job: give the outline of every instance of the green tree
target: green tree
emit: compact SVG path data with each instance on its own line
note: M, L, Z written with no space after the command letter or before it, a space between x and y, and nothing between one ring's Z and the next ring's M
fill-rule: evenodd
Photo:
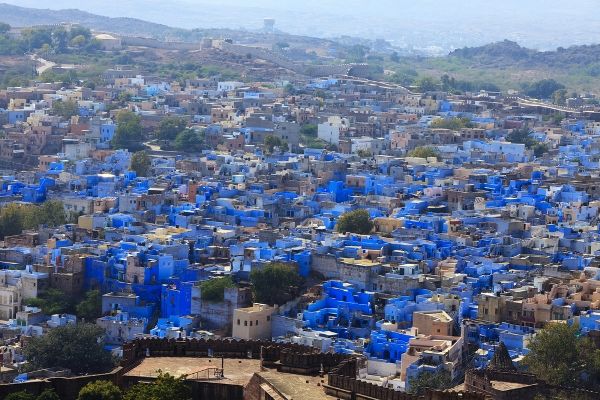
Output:
M446 74L443 74L441 78L442 90L445 91L451 91L454 87L455 83L455 79Z
M152 384L142 383L134 385L124 396L124 400L191 400L191 392L185 381L185 377L183 376L176 378L168 374L161 374Z
M40 47L39 51L42 55L46 57L50 55L52 50L51 46L47 43L45 43Z
M0 232L2 237L14 235L21 233L23 229L24 221L23 213L18 204L8 204L7 206L3 207L0 213Z
M236 286L231 277L227 276L228 277L222 277L210 279L201 283L200 286L201 292L201 296L202 300L213 302L219 302L223 301L224 297L224 290L227 288L232 288Z
M93 322L97 318L102 315L102 299L101 294L99 290L91 290L86 293L84 299L79 302L76 307L76 313L79 318L82 318L89 322Z
M466 128L474 127L469 118L463 117L456 117L452 118L438 118L433 120L429 126L433 129L448 129L456 131Z
M134 152L142 148L143 134L140 117L132 112L128 111L120 111L117 115L117 129L111 143L112 147L116 149L127 149L130 151Z
M312 137L317 137L318 131L318 126L314 124L305 124L307 125L303 125L300 129L300 133L307 136Z
M42 312L47 315L70 313L74 311L74 302L72 298L59 289L49 288L43 292L36 298L25 299L25 305L41 308Z
M52 114L60 116L66 119L70 118L79 114L79 107L75 101L70 100L68 101L54 101L52 105Z
M409 152L408 155L410 157L426 158L433 157L438 157L439 153L436 148L429 146L420 146Z
M84 51L88 53L93 53L97 51L102 49L102 45L100 41L94 38L90 40L89 40L85 46Z
M553 79L541 79L543 80L536 81L532 83L524 83L522 86L525 94L531 97L543 99L547 99L551 97L557 91L566 87Z
M62 82L66 86L67 86L78 81L78 77L77 72L73 70L69 70L68 72L62 73L57 73L50 69L45 71L40 75L40 79L44 82L51 82L49 83L58 82Z
M174 146L176 150L186 152L200 152L204 147L204 136L202 132L192 129L185 129L177 135L174 142Z
M400 58L397 52L395 50L390 56L390 61L396 63L398 63L400 60Z
M346 56L346 60L349 62L364 62L365 58L366 55L369 49L365 46L364 45L356 44L347 49Z
M552 95L552 99L554 104L558 105L563 106L566 104L567 96L568 93L566 89L562 89L556 90Z
M423 77L417 81L417 85L419 89L419 91L423 93L431 91L434 91L438 89L438 82L435 78L431 77Z
M86 43L86 39L83 35L79 35L74 37L69 41L70 46L74 47L79 48L83 47Z
M362 158L368 158L372 156L372 153L368 150L363 149L359 149L357 152L357 155Z
M559 113L555 113L552 117L552 121L555 125L560 126L562 121L563 121L565 117L561 114Z
M132 97L131 93L130 93L123 91L124 92L120 92L117 98L119 102L121 105L125 105L127 102L131 101Z
M53 47L57 53L62 53L66 51L68 44L69 36L65 29L61 27L51 30L51 35L52 43Z
M32 338L24 350L25 357L31 367L37 369L56 367L69 368L74 374L105 372L113 367L113 361L110 353L104 350L104 330L96 325L88 323L71 324L50 330L46 335Z
M99 380L99 381L90 382L81 389L77 398L77 400L121 400L123 396L121 390L115 385L109 381L103 381Z
M45 389L41 394L37 396L36 400L61 400L57 393L54 390L50 389Z
M147 177L150 169L151 161L146 151L140 151L133 154L131 158L131 169L136 172L136 175L140 177Z
M291 265L278 262L272 262L260 269L253 269L250 274L250 280L253 286L254 297L256 302L266 304L272 305L276 304L281 305L297 296L300 288L304 282L303 278L299 275L297 269Z
M36 214L37 216L32 225L28 223L24 224L26 229L31 229L36 228L40 225L45 225L51 227L62 225L66 223L67 219L63 204L61 201L53 200L45 201L41 206L29 206L35 208L32 212Z
M321 149L326 149L330 144L327 142L318 138L304 135L300 135L300 143L306 147L308 148Z
M0 22L0 34L4 34L10 31L11 27L9 24L2 22Z
M541 157L542 156L548 152L548 146L544 143L539 142L533 146L534 155L537 157Z
M416 70L408 68L401 68L403 69L396 70L392 76L391 75L390 81L405 86L409 86L414 85L418 76L418 72Z
M25 229L36 229L39 225L56 226L66 223L66 218L62 202L52 200L44 203L40 206L36 205L22 204L9 204L0 209L0 233L1 237L19 234Z
M336 227L338 232L343 233L347 232L361 234L369 234L373 228L373 222L372 222L368 211L364 209L359 209L351 211L342 214L338 219Z
M277 136L271 135L266 135L264 139L264 144L266 152L269 154L273 153L275 147L277 147L282 150L287 150L287 143Z
M532 135L531 137L531 130L527 127L520 129L513 129L506 137L506 141L513 143L525 144L526 148L531 148L538 143Z
M318 129L317 125L313 124L306 124L300 127L300 141L305 147L312 148L318 148L323 149L327 147L328 143L318 138Z
M86 40L86 41L91 39L91 32L88 28L80 26L72 26L69 32L69 35L71 39L75 38L79 36L83 36L84 40Z
M523 360L528 369L540 379L558 386L575 387L582 386L596 389L600 388L600 352L589 338L580 336L578 326L559 323L554 323L548 325L537 333L529 343L528 347L529 352Z
M287 95L293 95L297 93L297 92L293 84L289 83L287 83L284 87L284 93Z
M47 29L31 28L22 30L22 38L23 42L27 44L26 50L31 50L40 48L44 43L51 44L52 40L51 31Z
M157 136L159 140L174 140L178 134L185 130L187 125L187 121L183 118L175 117L167 117L162 119L159 125Z
M4 398L4 400L36 400L36 397L33 395L24 391L20 391L20 392L11 393Z
M451 388L451 375L445 370L440 373L423 372L418 375L418 377L410 380L408 393L416 395L423 395L428 390L443 390Z

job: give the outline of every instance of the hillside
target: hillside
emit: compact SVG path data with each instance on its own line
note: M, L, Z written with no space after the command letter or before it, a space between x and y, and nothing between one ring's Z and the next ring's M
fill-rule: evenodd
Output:
M259 31L251 31L243 29L219 29L215 28L197 29L187 29L177 28L133 18L111 17L102 16L74 9L52 10L20 7L0 2L0 21L15 27L23 27L39 25L56 24L65 22L76 23L92 30L110 32L122 35L150 37L160 40L170 41L199 42L203 37L220 38L230 38L239 43L267 47L283 43L289 45L289 52L313 52L319 55L327 54L331 50L338 52L344 52L349 46L339 41L284 33L266 34ZM365 42L370 45L370 40Z
M230 38L239 43L270 48L282 47L278 51L297 61L312 62L367 61L373 65L375 71L386 71L387 77L404 85L410 85L425 77L440 78L444 75L466 82L465 87L495 87L503 89L520 89L524 84L543 79L554 79L570 89L600 92L600 45L583 45L557 49L553 51L539 51L521 46L515 41L506 40L477 47L467 47L455 50L446 56L436 57L401 57L396 61L391 61L389 56L391 49L387 46L379 47L377 42L347 37L327 39L281 33L265 34L258 30L205 28L188 30L132 18L102 16L74 9L46 10L16 6L0 3L0 22L6 22L13 26L26 26L74 22L91 29L125 35L145 36L165 40L198 42L204 37ZM398 48L399 55L407 54Z
M491 66L495 65L500 68L512 66L535 67L542 67L542 66L555 68L588 67L600 62L600 44L573 46L566 48L559 48L554 51L537 51L523 47L512 41L505 40L505 41L493 43L478 47L464 48L456 50L450 53L449 57L467 60L472 63Z
M69 22L78 23L91 29L102 31L108 31L125 35L134 35L149 36L159 39L198 40L201 36L197 33L183 29L169 27L164 25L131 18L113 18L101 16L74 9L58 10L53 10L29 8L0 3L0 22L4 22L16 27L51 24L55 24L63 22Z
M554 79L571 90L600 93L600 44L575 46L548 51L539 51L523 47L513 41L505 40L477 47L468 47L455 50L446 56L438 57L403 57L396 63L385 65L386 70L392 71L391 79L408 85L428 77L438 80L445 75L474 88L480 88L493 86L503 90L514 89L518 91L532 82L548 79Z

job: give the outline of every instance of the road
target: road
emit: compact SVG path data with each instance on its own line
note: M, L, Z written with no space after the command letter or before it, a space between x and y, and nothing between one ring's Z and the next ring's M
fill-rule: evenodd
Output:
M147 141L149 142L144 142L143 144L148 147L153 151L161 151L161 150L160 146L152 143L152 141Z
M35 61L40 65L36 66L36 71L38 75L40 75L46 71L56 66L56 63L46 60L34 54L30 55L30 57L33 61Z

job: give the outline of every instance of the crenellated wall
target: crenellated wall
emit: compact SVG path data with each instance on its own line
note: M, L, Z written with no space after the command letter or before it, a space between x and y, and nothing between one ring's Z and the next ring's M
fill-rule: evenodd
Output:
M392 389L356 379L356 374L358 366L356 359L348 359L331 370L328 376L328 384L324 386L326 394L342 399L347 399L368 400L372 399L385 400L415 400L419 399L428 400L486 400L485 395L472 392L447 392L429 391L423 396L418 396L396 391Z
M47 389L52 389L58 394L61 399L67 400L76 399L81 388L90 382L101 380L110 381L120 386L122 377L125 371L121 366L112 371L104 374L100 374L71 377L61 377L49 378L42 380L34 380L21 383L0 384L0 399L4 399L8 394L22 391L26 391L31 394L38 395Z
M126 343L123 347L123 356L121 366L110 372L105 374L71 377L67 378L53 378L16 384L0 384L0 399L5 398L8 394L25 390L30 393L37 395L46 389L54 389L63 400L75 400L80 389L88 383L97 380L108 380L122 387L135 383L125 379L125 373L138 365L148 354L152 357L207 357L210 349L213 357L260 359L262 350L263 366L276 369L281 372L305 375L315 375L322 371L328 374L328 381L323 387L327 393L341 399L378 400L484 400L484 395L465 392L431 392L419 397L396 391L356 379L359 360L351 356L338 354L322 353L314 348L295 344L264 341L250 341L229 339L217 340L184 340L145 338ZM213 381L209 382L195 381L190 383L195 399L242 400L245 392L241 385L228 385Z
M125 369L138 362L148 354L153 357L207 357L210 348L214 357L260 359L262 347L263 362L266 367L276 367L283 372L291 372L301 374L310 374L319 372L321 368L326 372L343 361L348 360L349 356L337 354L322 353L311 347L289 343L279 343L268 341L250 341L229 339L219 340L208 340L200 339L184 340L145 338L126 343L123 347L123 358L121 364Z

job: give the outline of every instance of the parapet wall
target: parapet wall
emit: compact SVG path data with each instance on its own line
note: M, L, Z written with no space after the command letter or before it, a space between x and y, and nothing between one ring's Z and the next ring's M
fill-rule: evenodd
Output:
M428 391L424 396L418 396L402 392L399 392L392 389L356 379L357 363L357 359L349 359L339 364L337 367L332 368L328 376L328 384L324 386L326 394L342 399L349 399L369 400L373 399L384 400L460 400L484 400L487 398L482 394L470 392L450 392Z
M175 42L160 41L156 39L140 37L128 36L121 36L121 41L123 45L130 46L136 46L153 48L171 50L183 50L181 51L197 50L201 48L201 43Z
M120 365L127 369L148 355L152 357L208 357L209 353L214 357L260 359L262 350L262 358L265 366L276 367L283 371L299 373L315 373L320 371L321 367L326 372L338 365L343 361L348 360L349 356L337 354L322 353L311 347L288 343L279 343L268 341L252 341L228 339L220 340L208 340L200 339L184 340L145 338L126 343L123 347L123 358Z
M76 399L80 390L86 385L91 382L100 380L112 382L117 385L121 385L121 379L124 373L125 369L119 366L112 371L104 374L99 374L71 377L61 377L49 378L41 380L35 380L19 383L0 384L0 399L3 399L10 394L15 392L26 391L37 396L45 390L50 389L54 390L61 399L67 400Z
M0 384L0 399L5 398L8 394L24 390L36 396L47 389L54 389L63 400L75 400L80 389L88 383L97 380L108 380L122 387L128 383L123 381L125 373L138 365L146 356L155 357L209 357L244 358L261 359L261 350L264 367L276 368L282 372L313 375L322 372L328 373L328 384L323 385L327 393L341 399L378 400L484 400L484 395L460 392L429 392L425 396L418 397L355 379L359 361L355 357L338 354L322 353L314 348L295 344L266 341L251 341L227 339L219 340L184 340L145 338L126 343L123 347L123 356L121 366L106 374L90 375L65 378L61 377L15 384ZM221 399L241 399L243 388L239 387L220 388L218 382L192 382L193 391L198 399L210 398Z

